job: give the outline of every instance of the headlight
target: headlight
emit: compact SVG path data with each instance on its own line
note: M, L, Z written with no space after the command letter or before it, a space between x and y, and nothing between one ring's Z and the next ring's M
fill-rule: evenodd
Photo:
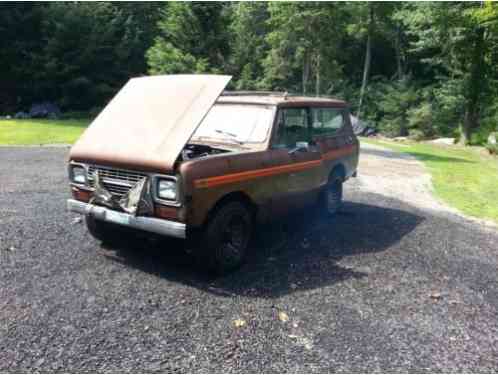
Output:
M157 192L158 198L168 200L172 200L172 201L176 200L177 195L176 182L177 181L162 179L164 180L158 180Z
M73 182L80 184L85 184L86 182L86 172L84 167L77 165L71 167L71 175L70 177Z

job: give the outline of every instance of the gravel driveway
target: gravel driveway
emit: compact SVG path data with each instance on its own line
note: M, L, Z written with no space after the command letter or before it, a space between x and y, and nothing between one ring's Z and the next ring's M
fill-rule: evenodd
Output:
M259 227L249 262L239 271L223 278L211 279L196 272L180 249L181 242L155 240L144 243L126 243L115 249L104 248L87 234L84 225L64 209L69 193L66 179L65 148L0 148L0 372L64 371L79 372L181 371L186 372L386 372L425 371L494 372L498 370L498 234L419 198L429 190L422 167L398 154L375 148L364 149L359 178L347 183L346 203L341 213L331 222L320 221L310 212L289 220L283 245L274 227ZM409 164L420 170L420 179L406 172Z

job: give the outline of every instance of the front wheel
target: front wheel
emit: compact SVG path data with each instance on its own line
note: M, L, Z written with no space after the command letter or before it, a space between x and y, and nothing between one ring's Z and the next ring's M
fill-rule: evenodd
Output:
M106 244L112 244L118 241L122 232L117 226L95 218L93 216L86 214L85 219L86 225L89 232L94 238Z
M197 259L200 266L218 274L224 274L239 267L244 262L252 231L252 216L250 211L247 206L240 202L236 201L232 201L224 204L216 210L208 222L202 236L202 241L198 245L198 249L196 249Z

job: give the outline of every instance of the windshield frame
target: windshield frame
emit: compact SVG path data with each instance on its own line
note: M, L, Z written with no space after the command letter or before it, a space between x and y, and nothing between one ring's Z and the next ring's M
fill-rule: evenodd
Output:
M202 136L195 136L195 131L188 143L198 143L203 141L220 144L229 145L238 148L250 148L256 146L268 145L272 135L275 119L275 115L277 111L277 106L273 104L268 104L245 102L232 102L226 101L220 102L216 101L204 117L196 131L200 128L203 120L207 117L214 106L242 106L261 107L266 108L271 111L270 121L269 122L267 131L263 140L259 141L241 141L227 137L229 136L223 137L220 133L220 137Z

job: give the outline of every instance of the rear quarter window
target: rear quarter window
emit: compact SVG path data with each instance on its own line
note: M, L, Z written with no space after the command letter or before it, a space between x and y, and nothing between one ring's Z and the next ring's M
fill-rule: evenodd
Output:
M312 128L312 136L329 136L334 135L342 129L345 125L345 117L346 113L343 108L311 108Z

